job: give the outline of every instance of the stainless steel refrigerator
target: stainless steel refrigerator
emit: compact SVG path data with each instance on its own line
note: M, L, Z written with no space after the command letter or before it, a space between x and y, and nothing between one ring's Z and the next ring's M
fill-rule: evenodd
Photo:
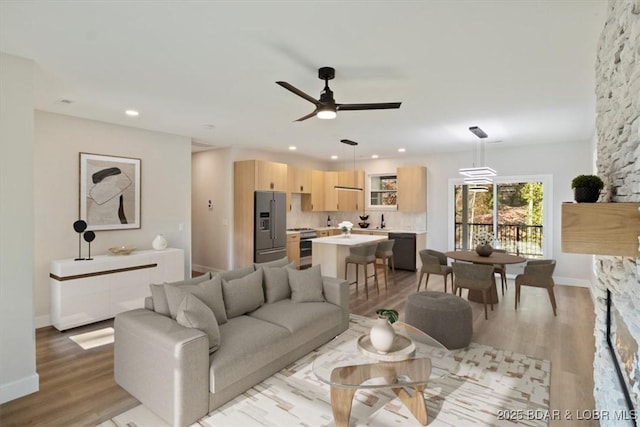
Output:
M287 255L286 244L286 196L284 192L276 192L256 191L254 197L255 214L254 223L254 262L267 262L283 258Z

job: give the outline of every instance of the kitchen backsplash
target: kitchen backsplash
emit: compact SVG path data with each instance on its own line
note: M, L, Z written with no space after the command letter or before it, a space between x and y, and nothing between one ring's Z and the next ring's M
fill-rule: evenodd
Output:
M327 227L327 217L330 216L333 227L342 221L347 220L353 223L355 228L358 228L359 218L360 212L310 212L302 211L301 206L301 194L291 194L291 211L287 213L287 228L316 227ZM385 225L385 229L411 230L422 231L426 230L426 213L407 213L392 211L381 211L374 210L365 212L369 215L369 229L379 228L381 223L381 216L384 215Z

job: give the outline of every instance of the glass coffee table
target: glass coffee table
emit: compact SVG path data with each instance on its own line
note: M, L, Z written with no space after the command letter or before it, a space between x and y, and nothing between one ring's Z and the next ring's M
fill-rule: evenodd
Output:
M410 338L415 346L415 353L402 361L386 361L394 358L393 354L383 355L373 355L359 348L357 338L340 345L319 356L313 363L313 371L317 378L330 386L332 410L336 427L348 427L353 397L358 389L373 389L390 388L423 426L427 424L427 411L423 392L428 382L446 376L457 369L458 363L448 349L422 331L404 323L398 322L393 325L396 332Z

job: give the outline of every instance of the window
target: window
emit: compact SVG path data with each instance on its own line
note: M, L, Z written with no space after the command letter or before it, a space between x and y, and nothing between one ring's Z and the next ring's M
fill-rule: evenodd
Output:
M549 212L551 188L550 178L543 176L536 177L498 177L494 183L483 186L487 191L483 192L466 190L460 182L453 182L453 226L451 231L455 249L473 249L473 235L479 231L487 231L495 236L494 246L504 249L511 253L532 258L550 257L550 229L550 217L543 212Z
M369 187L368 208L380 208L389 207L395 208L397 203L397 176L394 174L382 174L378 175L369 175Z

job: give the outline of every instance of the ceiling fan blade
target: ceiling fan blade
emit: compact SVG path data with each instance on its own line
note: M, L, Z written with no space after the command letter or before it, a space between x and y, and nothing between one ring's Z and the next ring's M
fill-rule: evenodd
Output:
M381 109L396 109L400 108L401 102L392 102L388 103L372 103L350 104L335 104L338 111L370 110Z
M310 102L316 105L318 105L319 101L290 84L286 82L282 81L277 81L276 83L286 89L301 97Z
M303 121L316 116L318 110L317 109L313 111L313 112L306 115L294 121Z

